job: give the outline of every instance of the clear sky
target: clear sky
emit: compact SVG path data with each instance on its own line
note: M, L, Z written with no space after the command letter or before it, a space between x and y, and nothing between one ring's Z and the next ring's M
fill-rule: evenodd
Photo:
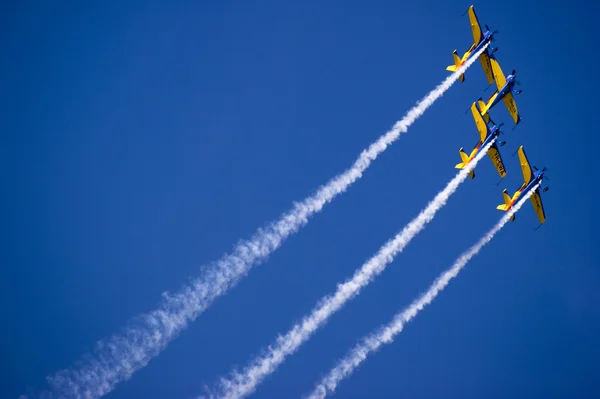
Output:
M473 41L465 11L470 3L431 1L372 1L234 2L77 2L25 1L5 3L0 14L2 139L0 162L3 183L0 288L3 321L0 330L0 397L8 399L46 386L45 377L73 363L137 315L155 308L163 291L175 291L208 264L351 164L362 149L390 128L413 104L446 77L454 47L464 53ZM534 208L527 204L437 300L401 333L395 343L376 354L339 387L338 397L590 398L599 396L600 277L595 202L598 193L592 159L598 147L596 25L600 6L591 1L546 4L513 0L475 4L480 21L498 30L496 55L506 74L515 67L524 92L516 98L523 120L515 131L502 103L490 112L497 122L504 121L507 144L501 150L509 174L497 188L498 176L488 158L479 163L475 180L465 182L435 219L388 269L258 388L255 398L297 397L310 391L316 381L359 339L404 307L498 220L503 187L513 193L523 181L517 158L511 155L522 143L533 165L548 167L550 190L542 196L548 220L538 231ZM479 137L467 109L487 85L478 62L467 73L465 83L455 85L350 188L228 294L217 301L157 358L106 397L191 398L237 365L242 366L313 307L316 301L348 276L412 218L454 175L461 145L470 150Z

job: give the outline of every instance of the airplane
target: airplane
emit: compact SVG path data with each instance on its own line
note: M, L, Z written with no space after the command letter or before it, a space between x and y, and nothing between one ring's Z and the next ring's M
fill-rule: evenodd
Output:
M491 64L497 88L496 92L491 96L487 103L484 103L480 97L479 102L483 116L487 115L488 111L502 99L516 125L521 121L521 118L516 105L514 98L512 94L515 84L520 85L520 84L516 79L516 69L512 70L511 74L505 77L495 57L490 57ZM520 94L523 90L516 90L515 93Z
M469 156L464 152L462 146L459 151L462 162L456 165L455 168L462 169L472 161L481 148L483 148L493 140L497 139L501 133L500 128L502 124L498 126L487 116L492 125L491 129L484 121L484 119L477 107L476 101L470 107L480 136L480 140L470 154ZM487 152L495 167L502 179L507 174L496 142L494 142ZM475 176L474 170L471 170L469 175L472 180ZM498 144L502 146L507 143L503 141Z
M503 190L503 196L505 203L497 206L497 210L508 211L518 202L520 198L524 198L526 193L533 189L536 185L540 184L530 198L540 223L540 227L546 219L545 213L541 198L541 192L545 192L548 191L549 187L545 187L540 192L541 184L547 169L545 166L542 170L538 170L537 167L533 166L533 174L532 169L522 146L521 145L517 151L519 156L520 163L522 170L524 179L524 183L515 193L512 197L509 196L506 189ZM513 222L515 218L515 215L513 214L510 219Z
M467 11L474 39L474 43L466 53L460 58L456 49L453 52L454 65L451 65L446 68L447 71L455 72L461 66L474 54L475 54L494 39L494 34L498 32L497 30L491 31L487 25L485 25L486 30L484 33L482 30L472 4ZM490 62L490 55L489 48L488 48L478 57L481 63L489 85L494 83L493 71ZM464 74L461 74L459 78L461 84L464 80ZM491 53L494 53L499 49L496 47L491 49Z

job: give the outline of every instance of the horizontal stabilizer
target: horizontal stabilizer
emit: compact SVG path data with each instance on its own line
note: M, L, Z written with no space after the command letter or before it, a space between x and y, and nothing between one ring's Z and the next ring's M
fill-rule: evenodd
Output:
M456 165L455 168L459 169L463 169L470 161L470 157L465 153L462 147L459 150L459 152L462 162ZM475 173L472 169L469 173L470 178L472 179L475 177Z
M512 199L511 198L508 194L506 189L504 189L502 193L503 194L504 204L498 205L496 209L503 211L508 211L508 210L512 203ZM510 220L514 220L514 216L513 214Z
M462 60L458 55L456 48L453 52L453 57L454 65L451 65L446 68L447 71L456 72L462 64ZM464 82L465 76L464 78L464 73L459 76L460 83Z

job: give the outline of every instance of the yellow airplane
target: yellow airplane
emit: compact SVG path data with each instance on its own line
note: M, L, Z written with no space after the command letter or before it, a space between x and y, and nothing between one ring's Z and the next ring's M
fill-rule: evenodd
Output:
M472 4L467 11L469 18L474 40L473 44L467 52L460 58L456 49L453 52L454 65L447 66L446 70L453 72L457 71L459 67L463 65L472 55L477 53L480 49L492 41L497 30L491 31L487 25L485 25L486 31L483 33L475 12ZM493 73L490 61L490 55L489 48L488 48L478 57L481 63L489 85L491 85L494 81ZM464 82L464 74L461 74L459 78L460 82ZM491 53L497 52L498 48L492 48Z
M519 83L516 79L516 70L513 69L511 74L505 77L495 57L490 57L491 64L497 88L495 92L481 109L484 116L486 115L491 108L501 100L504 102L515 124L518 124L521 120L514 98L512 94L515 84L519 85ZM520 94L523 90L516 90L516 95ZM481 105L483 102L480 97L479 104Z
M540 223L540 227L545 222L546 218L541 198L541 192L546 192L550 188L546 187L540 191L541 185L544 178L544 174L547 168L545 166L542 170L538 170L534 165L533 172L525 153L522 145L518 150L519 159L523 174L524 182L518 191L511 197L508 194L506 189L503 190L503 195L505 203L497 206L497 209L504 211L508 211L518 202L520 198L524 198L526 193L527 193L539 184L535 191L530 198ZM515 218L514 213L510 219L512 222Z
M458 164L454 167L461 170L472 161L481 148L487 146L489 142L498 138L500 134L500 127L503 125L496 126L494 122L488 116L488 120L494 125L491 128L487 125L479 111L475 102L471 105L471 109L474 120L480 136L480 140L472 151L470 155L466 154L461 146L459 153L463 162ZM501 157L499 152L497 143L494 142L487 152L501 178L502 178L507 174ZM475 176L474 170L471 170L469 175L472 180ZM502 146L507 142L503 141L498 144Z

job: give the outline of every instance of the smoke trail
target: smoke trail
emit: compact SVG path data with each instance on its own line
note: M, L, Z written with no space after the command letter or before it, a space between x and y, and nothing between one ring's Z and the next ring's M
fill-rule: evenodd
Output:
M453 265L436 279L430 288L409 306L395 316L389 324L383 326L376 332L364 338L362 342L357 345L325 376L308 397L310 399L324 398L329 393L333 393L341 380L351 375L354 370L364 361L370 353L378 350L381 345L391 343L396 335L402 331L405 324L414 318L423 308L431 303L436 297L461 270L467 263L472 258L483 248L508 221L512 215L516 213L537 188L537 185L532 191L528 192L526 196L501 218L499 222L489 231L471 248L459 256Z
M101 397L114 389L117 383L129 379L134 372L146 366L152 358L158 355L190 322L194 320L216 299L237 284L248 272L253 265L263 261L282 244L284 240L308 222L308 218L321 211L324 206L354 183L378 156L416 121L437 99L441 97L478 57L487 46L471 58L456 72L450 75L414 107L384 135L362 152L351 167L331 180L313 195L299 203L295 203L293 209L284 215L277 221L258 231L250 240L240 242L231 253L224 256L215 264L204 270L200 277L174 295L164 293L162 302L157 309L140 316L126 329L107 340L96 343L95 356L84 356L75 368L60 371L46 379L59 396L90 399Z
M220 396L230 398L237 398L242 397L253 392L258 384L269 374L275 371L287 356L295 352L299 347L303 343L337 311L343 307L346 302L354 297L392 262L395 256L403 250L408 244L434 217L438 210L444 206L449 198L487 152L495 140L493 140L478 152L475 158L450 181L423 210L392 239L382 246L378 253L361 266L351 279L339 285L335 294L322 298L312 312L299 323L295 325L283 336L279 336L275 344L269 347L265 354L254 359L242 373L233 372L230 379L220 379Z

